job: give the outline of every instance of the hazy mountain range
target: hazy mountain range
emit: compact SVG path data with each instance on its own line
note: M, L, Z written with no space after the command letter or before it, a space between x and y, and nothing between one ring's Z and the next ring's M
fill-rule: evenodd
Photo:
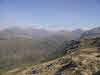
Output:
M98 28L94 28L83 33L81 37L88 38L93 38L100 37L100 27L96 27Z
M1 40L10 39L38 39L49 38L53 38L51 37L55 38L53 37L57 38L61 39L59 38L63 39L61 38L66 38L68 40L76 39L80 37L80 36L83 37L98 37L96 36L100 37L100 27L95 28L88 30L78 29L70 31L72 30L54 30L56 31L52 30L49 30L41 28L40 29L38 28L31 28L33 27L29 28L31 27L26 28L14 27L8 27L10 28L5 28L1 30L0 31L0 38Z
M6 39L36 39L40 38L38 39L42 38L55 37L61 38L62 37L68 38L68 40L73 39L80 37L80 35L85 31L81 29L79 29L71 31L65 30L61 30L55 31L43 29L29 28L24 28L14 27L10 27L8 28L7 28L0 30L0 38L1 40Z

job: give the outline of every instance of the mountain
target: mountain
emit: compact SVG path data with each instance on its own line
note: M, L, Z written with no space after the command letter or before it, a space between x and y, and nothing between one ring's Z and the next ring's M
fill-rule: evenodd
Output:
M0 31L0 38L3 39L36 39L40 38L38 39L43 38L53 35L55 32L53 32L43 29L27 28L25 29L26 28L12 27L10 28L6 28Z
M83 33L82 37L87 38L93 38L100 37L100 27L96 27L98 28L94 28Z
M52 34L52 33L44 29L35 29L31 28L33 29L29 28L25 29L24 28L14 27L10 27L12 28L7 28L0 31L0 35L2 35L0 37L4 38L13 39L29 39L36 38L34 39L39 38L40 38L48 36Z
M99 49L100 45L100 38L95 38L93 39L82 39L75 41L76 40L69 41L69 43L66 42L66 44L70 45L69 46L65 45L67 46L66 49L68 49L65 54L64 56L60 57L59 57L56 59L49 61L38 64L25 65L11 69L7 71L2 71L4 72L0 74L3 75L100 75L100 47Z
M86 33L86 30L80 29L75 29L77 30L73 30L72 33L75 37L76 35L76 40L78 38L79 39L82 35L85 31Z
M80 30L77 30L73 32L71 31L64 30L58 31L54 31L43 29L27 28L12 27L10 28L6 28L2 30L0 30L0 69L10 68L18 66L25 64L35 64L52 60L62 56L65 54L65 50L64 49L70 45L70 39L71 40L75 40L79 39L79 38L81 35ZM68 42L69 44L67 44Z
M3 67L8 66L13 64L14 65L25 64L29 64L33 63L34 60L34 63L39 63L44 61L49 60L62 56L64 53L63 48L62 46L64 41L68 40L69 41L77 38L77 36L75 36L71 33L73 32L67 31L51 31L43 29L39 29L29 28L24 29L16 27L11 27L13 28L7 28L0 31L0 60L1 58L0 63L0 67ZM56 52L56 56L55 54Z
M73 30L72 33L78 35L84 34L83 33L87 30L79 29L75 29L77 30Z
M82 29L78 29L73 31L63 30L59 31L61 30L55 31L43 29L30 28L26 28L14 27L8 27L10 28L5 28L1 30L0 31L0 38L1 40L12 39L38 39L51 37L55 37L62 38L60 37L67 38L69 40L75 39L79 38L84 31Z

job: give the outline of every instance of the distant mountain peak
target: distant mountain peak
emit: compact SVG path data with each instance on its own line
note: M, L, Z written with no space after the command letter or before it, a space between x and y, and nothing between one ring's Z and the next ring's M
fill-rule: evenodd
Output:
M97 28L94 28L83 33L84 34L80 37L85 38L93 38L100 37L100 27L95 27Z

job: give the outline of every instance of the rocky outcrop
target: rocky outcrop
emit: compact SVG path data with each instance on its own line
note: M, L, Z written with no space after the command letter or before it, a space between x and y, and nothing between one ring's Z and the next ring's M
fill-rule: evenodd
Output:
M74 51L81 49L80 48L80 41L78 40L73 40L69 41L64 41L64 42L59 49L60 49L64 51L64 54L68 53L69 50Z

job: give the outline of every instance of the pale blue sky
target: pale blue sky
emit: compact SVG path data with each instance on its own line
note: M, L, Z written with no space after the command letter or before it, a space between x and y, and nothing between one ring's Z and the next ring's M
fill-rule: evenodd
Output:
M1 27L8 26L30 26L32 25L38 27L38 26L43 27L53 27L57 28L58 27L71 28L75 29L76 28L82 28L93 27L100 26L100 0L0 0L0 25Z

